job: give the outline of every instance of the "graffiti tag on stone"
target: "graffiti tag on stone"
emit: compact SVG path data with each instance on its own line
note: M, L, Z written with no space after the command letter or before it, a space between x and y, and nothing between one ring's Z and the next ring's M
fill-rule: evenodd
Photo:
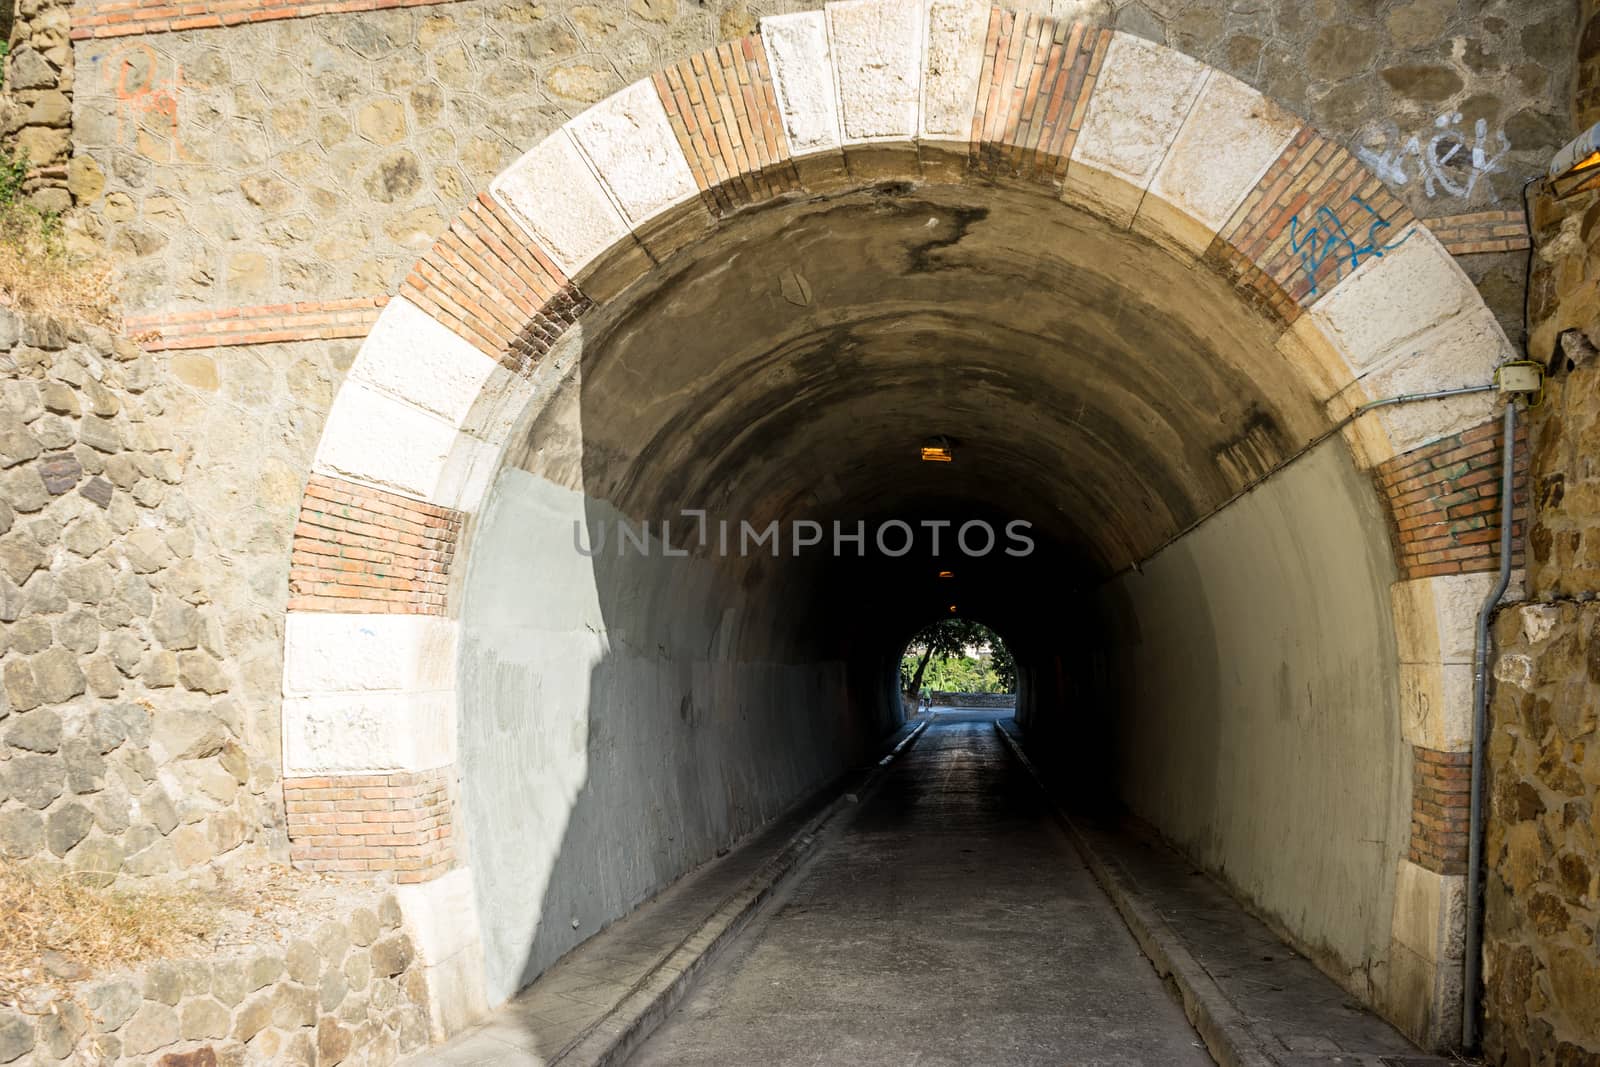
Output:
M1359 222L1354 233L1331 207L1322 204L1306 222L1298 214L1290 219L1288 230L1291 251L1297 255L1310 281L1310 294L1317 294L1317 275L1323 265L1331 261L1335 266L1335 281L1342 278L1346 268L1353 270L1366 258L1379 258L1403 244L1411 235L1412 230L1385 244L1382 239L1383 231L1392 227L1363 199L1354 195L1349 199L1365 213L1365 231Z
M1427 196L1433 198L1441 191L1450 196L1468 199L1484 176L1503 171L1503 159L1512 146L1502 130L1491 133L1485 119L1476 120L1470 138L1461 127L1463 119L1461 112L1447 112L1436 117L1433 132L1404 138L1396 124L1388 120L1371 122L1360 133L1355 153L1387 183L1404 187L1419 179ZM1499 199L1490 188L1490 199Z
M160 58L149 45L137 44L121 48L110 56L103 75L116 100L118 144L127 140L127 126L131 124L136 136L142 123L162 129L170 139L177 155L186 156L179 133L179 97L181 89L187 86L180 63L173 63L171 76L163 78L158 75Z

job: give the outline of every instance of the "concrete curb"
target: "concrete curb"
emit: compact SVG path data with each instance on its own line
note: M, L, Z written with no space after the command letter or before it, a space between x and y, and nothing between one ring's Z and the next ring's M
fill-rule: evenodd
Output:
M1070 817L1052 798L1041 774L1023 750L1017 738L996 721L995 730L1044 792L1065 832L1161 977L1172 980L1188 1017L1216 1062L1224 1067L1275 1067L1280 1064L1238 1009L1153 906L1141 896L1135 884L1118 863L1099 854Z
M885 768L904 752L926 730L926 720L912 727L879 762L811 819L738 890L729 896L704 922L638 982L626 998L550 1061L552 1067L601 1067L622 1062L646 1040L687 993L696 977L742 929L796 868L840 815L859 806L881 781Z

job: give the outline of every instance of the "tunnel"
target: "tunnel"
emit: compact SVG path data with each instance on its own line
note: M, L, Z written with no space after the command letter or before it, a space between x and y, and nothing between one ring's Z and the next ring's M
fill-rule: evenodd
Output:
M291 599L285 647L285 778L400 773L429 809L426 839L393 859L434 990L436 1034L509 997L658 891L876 761L905 719L897 669L908 640L932 620L960 614L1002 635L1018 664L1016 724L1030 757L1073 809L1137 819L1363 1003L1435 1047L1459 1024L1459 943L1444 934L1462 900L1419 768L1460 744L1474 604L1490 578L1478 453L1492 444L1491 399L1481 393L1367 412L1364 402L1483 383L1507 347L1497 324L1448 252L1349 154L1231 77L1128 35L951 4L965 22L868 31L819 13L783 17L606 100L521 157L469 206L388 303L333 403L302 509L304 528L382 531L415 580L348 553L344 573ZM991 90L992 58L1022 47L1018 34L1056 43L1038 62L1074 109L1039 113L1026 78ZM1472 517L1417 545L1426 470L1457 478ZM718 93L729 121L712 140L693 118Z
M1387 917L1370 897L1394 878L1381 847L1329 848L1329 838L1391 842L1405 829L1394 693L1397 668L1387 588L1395 572L1379 500L1342 441L1329 440L1208 523L1215 510L1326 427L1319 400L1283 364L1273 329L1222 280L1082 213L1002 189L880 187L753 213L675 258L593 318L550 366L551 381L519 424L475 535L462 599L462 774L494 992L508 994L655 888L868 758L901 719L895 670L908 637L953 606L1011 638L1022 678L1018 719L1085 803L1126 803L1352 967L1387 949ZM950 463L921 460L928 439L949 442Z

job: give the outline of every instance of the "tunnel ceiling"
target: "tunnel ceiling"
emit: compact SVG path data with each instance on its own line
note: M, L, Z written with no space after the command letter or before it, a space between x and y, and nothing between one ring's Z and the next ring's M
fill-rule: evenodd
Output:
M957 511L1027 519L1092 572L1110 573L1149 553L1327 424L1320 405L1273 347L1281 329L1242 301L1227 279L1057 201L998 187L894 186L750 211L672 258L585 324L575 396L565 397L566 418L535 417L517 464L569 484L578 478L571 445L580 447L583 490L638 518L667 518L690 506L735 520L843 519ZM956 441L954 464L921 463L916 449L934 434Z

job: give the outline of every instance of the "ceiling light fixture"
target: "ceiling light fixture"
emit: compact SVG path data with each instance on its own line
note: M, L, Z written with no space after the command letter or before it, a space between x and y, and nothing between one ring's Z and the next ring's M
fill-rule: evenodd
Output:
M949 438L942 436L938 436L929 439L920 447L920 457L923 462L932 462L949 463L953 461L953 445Z

